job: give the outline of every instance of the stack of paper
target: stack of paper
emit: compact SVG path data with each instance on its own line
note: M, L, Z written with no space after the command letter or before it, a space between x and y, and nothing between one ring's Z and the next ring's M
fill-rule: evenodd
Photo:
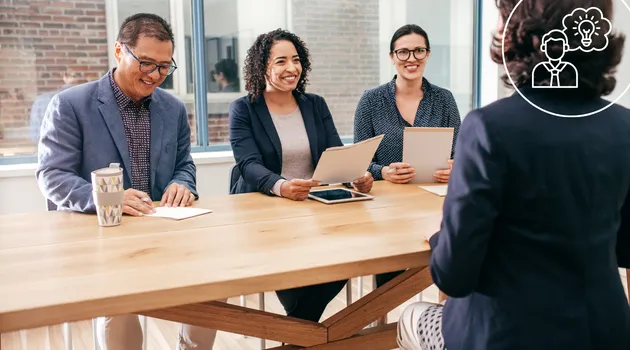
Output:
M176 220L180 220L190 218L196 216L207 214L212 212L212 210L199 208L183 207L155 207L156 212L152 214L144 215L151 217L159 217L172 219Z
M418 186L421 188L427 191L435 194L442 197L446 196L447 192L447 186L449 185L431 185L427 186Z

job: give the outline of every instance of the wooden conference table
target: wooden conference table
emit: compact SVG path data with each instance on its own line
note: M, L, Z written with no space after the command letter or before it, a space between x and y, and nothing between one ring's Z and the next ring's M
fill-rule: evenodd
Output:
M250 194L201 198L194 206L212 209L213 213L181 221L146 217L136 218L124 216L121 226L105 228L98 227L95 215L61 212L0 216L0 333L93 318L98 316L134 313L292 344L281 349L365 349L395 349L396 323L363 329L368 325L433 284L427 269L430 248L424 240L424 233L437 230L440 222L443 199L412 185L397 185L378 181L371 192L376 198L370 201L329 205L310 200L299 202L257 194ZM230 297L302 286L404 269L408 271L320 323L310 322L214 301Z

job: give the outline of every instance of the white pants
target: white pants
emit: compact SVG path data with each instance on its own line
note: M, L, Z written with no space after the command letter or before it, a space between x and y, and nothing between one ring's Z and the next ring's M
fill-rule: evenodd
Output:
M120 315L122 316L104 317L97 318L96 327L96 331L98 343L101 350L142 350L143 340L142 329L137 315ZM190 325L182 324L179 333L177 346L177 350L212 350L217 331Z
M427 336L421 337L419 332L421 328L422 317L424 312L428 309L441 304L437 304L422 302L418 302L408 306L403 312L398 322L397 333L397 340L399 348L403 350L427 350L422 347L423 342L428 350L430 348L426 346L426 342L432 345L434 343L443 343L440 326L440 333L435 334L436 339L427 339Z

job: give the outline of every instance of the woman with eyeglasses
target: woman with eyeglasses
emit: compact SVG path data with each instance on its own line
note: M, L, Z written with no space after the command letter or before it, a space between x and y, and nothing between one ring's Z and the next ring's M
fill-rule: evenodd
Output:
M403 143L403 134L405 127L454 127L454 142L456 138L460 123L460 115L454 98L451 92L430 83L423 75L431 50L428 34L418 25L409 24L397 29L390 42L390 59L398 72L390 82L365 92L359 102L355 112L354 135L355 143L384 133L384 137L369 168L375 180L384 180L400 184L409 182L415 175L414 169L408 164L402 163ZM444 183L448 182L452 160L445 160L444 169L437 171L434 175L435 180Z
M356 109L354 125L354 141L358 142L384 133L384 137L368 169L375 180L386 180L393 183L402 184L409 182L415 175L414 169L408 164L402 163L403 143L403 132L406 127L454 127L453 149L460 123L460 115L454 98L451 92L430 83L423 75L431 50L427 32L417 25L409 24L401 27L394 34L390 42L390 59L398 72L391 81L378 87L366 91L361 98ZM435 181L448 183L452 160L445 160L443 170L438 170L434 175ZM377 286L384 284L401 272L376 275Z

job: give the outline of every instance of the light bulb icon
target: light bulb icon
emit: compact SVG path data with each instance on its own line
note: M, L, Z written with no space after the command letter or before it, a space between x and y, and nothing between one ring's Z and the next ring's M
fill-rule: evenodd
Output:
M584 52L601 51L605 50L609 42L608 36L612 30L612 24L608 19L604 17L602 11L596 7L591 7L586 9L582 8L577 8L563 18L563 30L566 34L569 40L569 51L581 50Z
M596 29L601 29L594 24L591 20L586 19L580 22L576 28L578 32L581 36L581 42L585 47L589 47L592 43L592 36L595 32Z

